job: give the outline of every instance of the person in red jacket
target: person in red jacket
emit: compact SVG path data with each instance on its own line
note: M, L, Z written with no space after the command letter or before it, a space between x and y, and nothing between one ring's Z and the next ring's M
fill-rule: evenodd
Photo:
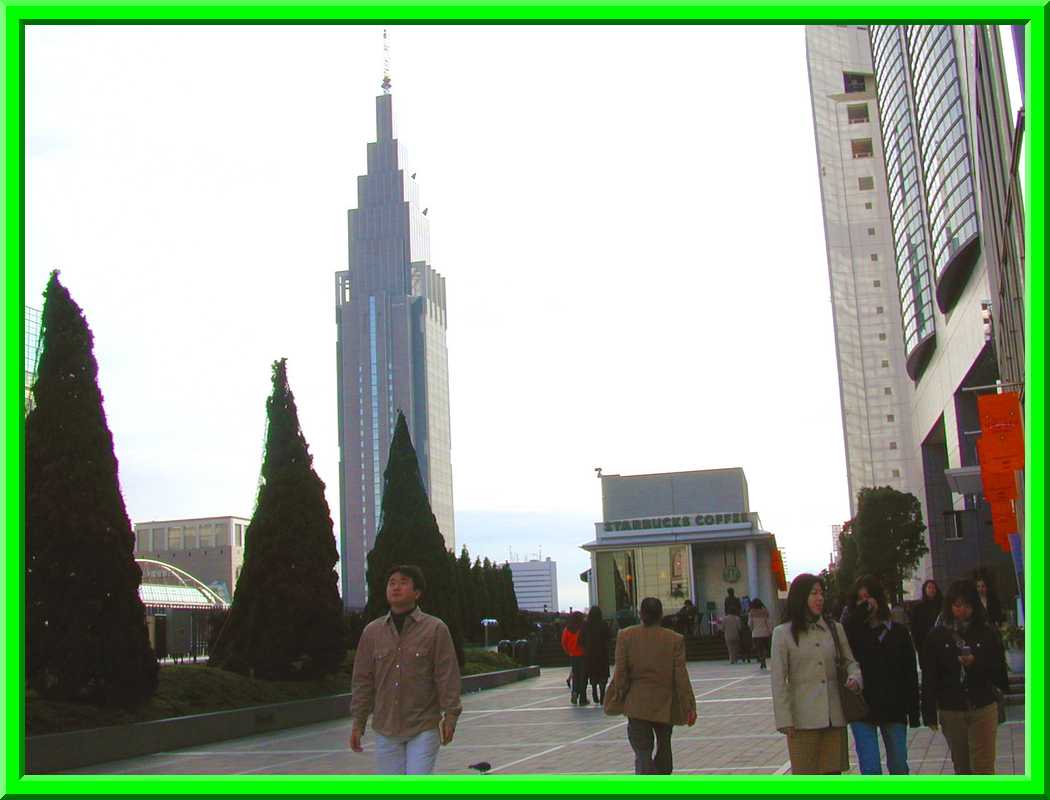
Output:
M572 673L572 704L588 705L586 692L587 680L585 665L585 653L580 638L582 633L584 618L581 612L575 611L570 616L566 626L562 633L561 642L563 650L569 657Z

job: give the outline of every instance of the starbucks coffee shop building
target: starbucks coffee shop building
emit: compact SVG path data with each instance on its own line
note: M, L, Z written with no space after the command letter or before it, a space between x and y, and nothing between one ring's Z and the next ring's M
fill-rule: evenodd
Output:
M603 520L595 524L595 538L582 546L591 556L591 568L587 574L591 605L598 605L607 618L615 617L621 624L635 618L641 598L652 596L661 599L665 614L673 614L690 598L707 621L712 613L721 618L727 588L733 588L737 597L759 597L775 617L777 610L778 568L783 573L774 535L763 529L757 513L750 509L746 479L741 468L627 476L601 475Z

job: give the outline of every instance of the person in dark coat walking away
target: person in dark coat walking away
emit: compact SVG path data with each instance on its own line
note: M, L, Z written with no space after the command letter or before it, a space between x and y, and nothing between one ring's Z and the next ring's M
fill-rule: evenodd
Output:
M580 640L584 650L585 666L587 678L590 684L592 698L595 704L603 704L606 686L609 678L609 649L610 635L599 606L593 606L590 610L583 626Z
M1009 688L1003 649L998 631L988 624L974 583L970 581L954 581L946 594L940 622L925 639L922 656L923 670L922 707L924 721L934 732L940 727L948 744L956 774L995 774L998 714L996 688L1005 693Z
M759 661L761 670L766 670L766 660L769 656L770 637L772 636L772 626L769 612L758 597L752 601L748 617L748 625L750 629L755 654Z
M935 580L929 579L923 583L921 600L913 606L911 613L911 630L916 650L921 655L926 637L933 628L943 607L943 596Z
M561 642L563 650L569 657L572 672L571 679L571 702L583 706L588 704L586 693L586 673L585 652L580 641L580 637L582 633L584 618L582 612L574 611L570 616L565 628L562 633Z
M861 774L882 774L878 739L880 734L885 747L887 767L890 774L909 774L907 755L908 727L918 728L921 724L916 652L907 628L903 625L892 621L886 592L880 581L875 576L865 576L857 580L844 627L854 656L860 664L863 681L863 694L869 706L869 713L866 719L850 723Z
M1005 617L999 597L992 576L988 570L983 568L978 568L974 573L974 580L980 601L984 609L988 624L998 627L1004 623Z
M742 612L742 607L741 600L735 596L734 588L728 587L727 594L724 600L724 614L727 615L733 614L739 617Z

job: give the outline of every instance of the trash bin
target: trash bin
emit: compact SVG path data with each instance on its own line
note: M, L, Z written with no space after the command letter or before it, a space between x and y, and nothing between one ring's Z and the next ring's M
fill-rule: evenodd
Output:
M497 648L497 654L512 658L512 653L513 649L511 641L505 639L498 641Z
M528 660L528 642L524 639L515 640L513 647L513 657L519 664L526 665Z

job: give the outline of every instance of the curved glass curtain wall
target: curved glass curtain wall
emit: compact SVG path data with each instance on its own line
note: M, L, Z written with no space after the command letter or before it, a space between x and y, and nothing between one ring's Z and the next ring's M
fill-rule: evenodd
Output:
M932 262L937 281L936 301L943 312L949 310L954 302L955 290L976 255L978 228L973 176L966 130L966 123L953 34L950 26L905 26L904 31L907 38L927 201L932 241Z
M913 119L910 108L905 49L901 29L897 26L872 26L870 30L873 58L877 80L877 99L882 130L889 201L893 231L907 370L913 379L918 375L926 354L933 348L935 331L928 242L924 211L923 194Z

